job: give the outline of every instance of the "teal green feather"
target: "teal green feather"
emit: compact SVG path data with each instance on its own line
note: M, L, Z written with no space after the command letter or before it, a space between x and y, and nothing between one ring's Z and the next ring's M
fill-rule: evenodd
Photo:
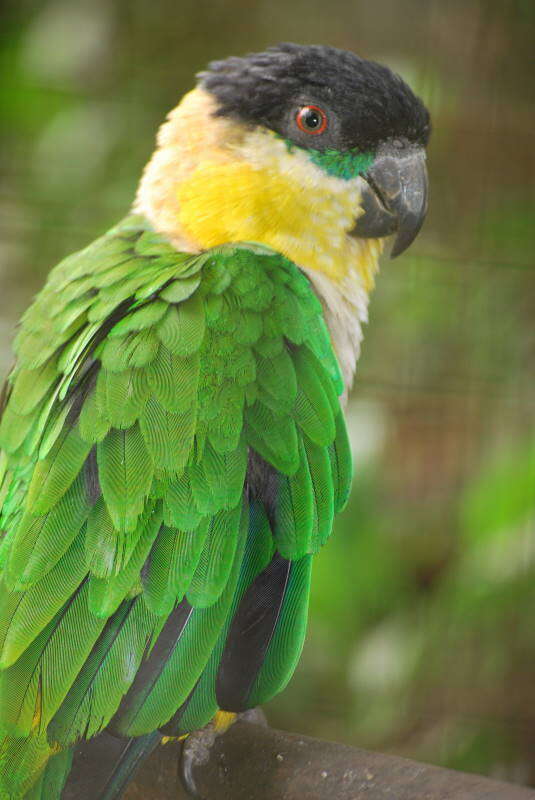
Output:
M300 459L297 471L289 477L281 476L278 492L273 533L277 547L282 556L288 559L295 559L313 551L314 515L314 489L304 445L300 441Z
M335 512L338 512L343 510L347 503L350 493L353 475L353 463L349 440L344 418L340 411L335 420L337 434L336 438L329 448L329 452L333 477L334 501Z
M305 434L314 442L319 445L329 445L335 437L335 423L331 404L323 388L322 383L318 377L305 348L298 348L294 355L294 362L296 367L298 387L295 409L296 421Z
M293 563L288 584L285 590L284 602L277 623L274 635L271 640L260 671L248 699L250 707L265 703L286 686L297 665L305 639L311 574L312 558L309 554Z
M172 735L181 735L201 728L209 722L218 709L218 705L215 692L216 677L230 624L241 599L256 576L267 566L274 552L272 535L265 511L261 504L253 502L250 507L246 545L241 565L240 572L233 599L222 630L203 671L193 690L164 731Z
M143 580L144 598L148 607L158 615L169 614L178 600L180 602L190 585L205 543L211 518L205 517L195 530L189 531L179 530L163 526L153 546L150 556L149 570Z
M241 502L233 509L220 511L213 516L208 531L191 584L186 594L188 602L196 608L205 608L212 605L220 596L228 581L241 531L244 529L246 513Z
M317 552L323 546L330 535L332 529L334 516L334 496L333 477L328 448L318 446L304 436L304 446L311 480L314 510L314 517L313 530L311 538L311 552Z

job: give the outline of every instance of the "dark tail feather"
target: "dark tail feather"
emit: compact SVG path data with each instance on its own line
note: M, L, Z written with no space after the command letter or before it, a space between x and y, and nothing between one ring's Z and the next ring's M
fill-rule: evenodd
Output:
M82 743L76 748L71 772L60 800L116 800L121 797L123 791L139 766L153 751L161 741L161 735L158 731L143 736L129 739L121 739L105 732L91 740Z
M129 689L123 698L114 716L109 724L108 729L119 736L128 736L127 728L137 711L150 696L165 668L168 661L171 656L192 616L193 609L184 598L175 608L169 616L147 658L143 660Z
M130 739L123 752L99 799L100 800L115 800L121 796L123 790L141 763L151 754L161 741L161 734L157 731L140 737Z
M273 542L267 516L263 505L254 500L250 506L249 530L236 591L226 624L223 628L209 660L189 696L161 730L164 735L177 736L196 730L206 725L218 710L218 703L216 697L216 684L220 661L224 650L229 626L244 593L273 556ZM230 708L226 710L242 710Z
M312 556L308 555L294 561L283 558L278 552L273 552L273 541L265 509L259 503L252 503L248 540L233 604L225 627L199 680L187 699L165 726L160 729L165 735L176 736L192 731L206 724L218 709L233 712L241 712L262 703L275 694L285 685L294 670L303 644L306 622Z
M220 662L216 684L216 696L219 707L224 710L239 712L262 704L283 689L294 671L303 645L306 628L312 556L306 555L295 561L286 560L277 551L267 566L260 572L242 597L231 623Z
M244 711L250 707L248 700L255 682L261 669L279 619L292 569L292 562L275 553L270 563L255 579L243 596L230 626L220 663L216 681L216 697L221 708L236 711Z

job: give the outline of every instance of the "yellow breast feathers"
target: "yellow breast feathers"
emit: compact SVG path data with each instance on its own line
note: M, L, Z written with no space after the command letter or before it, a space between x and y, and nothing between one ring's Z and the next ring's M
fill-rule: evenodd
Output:
M298 148L289 149L284 141L268 130L249 127L214 115L214 100L203 89L195 89L186 96L161 129L158 142L159 146L141 181L136 207L150 219L157 229L167 234L178 248L194 252L228 242L246 241L262 243L280 252L304 269L319 272L337 284L355 278L366 291L371 288L381 246L377 240L357 240L347 235L360 213L361 178L345 180L327 175Z

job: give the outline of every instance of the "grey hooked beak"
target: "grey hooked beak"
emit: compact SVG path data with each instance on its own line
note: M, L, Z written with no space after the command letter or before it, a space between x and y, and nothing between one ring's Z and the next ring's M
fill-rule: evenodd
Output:
M413 145L397 146L389 142L380 147L373 164L363 177L366 182L362 195L361 203L364 213L357 221L351 235L363 238L380 238L393 234L397 234L389 257L394 258L406 250L416 237L423 223L427 210L427 191L428 183L424 149Z

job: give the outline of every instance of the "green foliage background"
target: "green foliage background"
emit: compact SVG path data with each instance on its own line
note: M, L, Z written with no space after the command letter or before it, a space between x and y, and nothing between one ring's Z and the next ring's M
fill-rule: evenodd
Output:
M435 130L429 150L432 204L424 231L408 253L395 262L383 260L349 413L356 468L353 497L316 567L309 639L294 682L267 710L272 724L535 785L535 380L535 269L533 255L535 206L532 77L535 6L528 0L352 0L297 0L290 5L283 0L51 0L3 4L0 46L0 340L0 368L7 372L14 324L52 264L122 217L130 204L141 168L151 152L156 127L208 60L258 49L281 40L330 43L385 62L400 72L428 102Z

